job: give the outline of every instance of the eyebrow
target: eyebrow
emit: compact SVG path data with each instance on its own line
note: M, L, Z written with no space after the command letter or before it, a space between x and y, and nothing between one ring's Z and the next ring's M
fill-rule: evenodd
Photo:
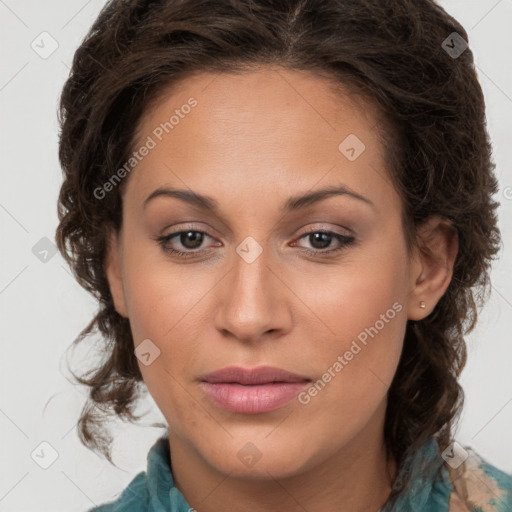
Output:
M293 212L319 202L333 196L347 196L365 203L371 206L375 206L369 199L353 191L344 185L326 187L319 190L291 197L285 202L281 208L282 213L286 213ZM196 193L190 190L178 189L170 187L159 187L150 194L145 200L143 204L144 209L150 201L158 197L172 197L188 203L200 209L217 214L221 213L219 204L214 198Z

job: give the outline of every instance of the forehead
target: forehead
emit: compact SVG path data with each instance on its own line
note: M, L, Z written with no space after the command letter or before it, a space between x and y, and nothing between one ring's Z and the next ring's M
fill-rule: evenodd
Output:
M256 71L240 73L194 73L158 95L140 121L133 147L137 149L150 139L152 148L129 177L138 195L147 195L157 186L165 182L199 191L237 191L268 192L293 185L299 188L312 188L319 181L323 184L344 183L364 194L372 182L377 188L385 186L386 177L384 149L377 131L378 112L374 105L342 87L336 90L333 81L310 72L286 70L282 68L263 68Z

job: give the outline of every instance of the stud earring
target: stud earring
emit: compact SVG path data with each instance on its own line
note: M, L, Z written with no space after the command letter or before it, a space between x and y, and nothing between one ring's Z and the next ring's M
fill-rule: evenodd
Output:
M420 308L425 309L426 307L426 305L424 301L420 301L419 306Z

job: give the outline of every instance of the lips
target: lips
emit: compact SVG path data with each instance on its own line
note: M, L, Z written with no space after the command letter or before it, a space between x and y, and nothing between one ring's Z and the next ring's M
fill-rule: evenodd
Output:
M204 375L201 380L201 384L204 391L214 404L232 412L248 414L258 414L272 411L281 407L288 403L309 385L312 379L281 369L267 366L249 369L238 367L229 367Z
M285 383L310 382L309 378L275 367L267 366L245 369L241 367L227 367L217 371L207 374L200 379L205 382L216 383L236 383L244 385L252 385L274 383L278 382Z

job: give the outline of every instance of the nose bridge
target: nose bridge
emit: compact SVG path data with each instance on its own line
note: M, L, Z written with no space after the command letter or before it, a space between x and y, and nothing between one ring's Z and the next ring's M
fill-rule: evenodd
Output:
M264 251L262 246L252 238L248 238L241 243L236 249L237 255L235 259L235 267L233 275L234 283L233 293L247 295L253 299L256 299L259 292L268 289L268 282L270 270L268 263L268 249Z
M257 338L269 329L278 329L279 323L277 319L278 311L277 304L283 304L275 294L279 294L279 285L276 281L276 277L270 267L268 256L269 252L252 237L247 237L236 248L236 254L233 260L234 267L227 277L225 284L226 289L222 295L217 317L217 326L220 330L229 331L238 338L249 339Z

